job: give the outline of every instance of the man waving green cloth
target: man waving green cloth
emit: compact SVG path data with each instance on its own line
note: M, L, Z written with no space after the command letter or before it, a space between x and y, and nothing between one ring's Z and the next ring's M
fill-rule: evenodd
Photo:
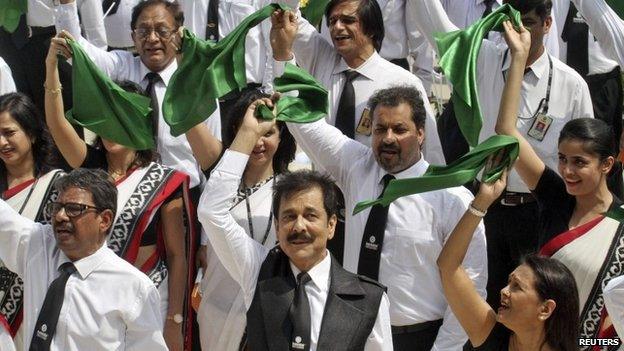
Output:
M4 29L12 34L16 29L19 23L20 17L23 13L24 15L27 11L27 0L0 0L0 26L5 28Z
M279 9L287 9L282 5L272 4L266 6L243 20L238 27L223 39L217 43L201 40L185 28L182 46L182 61L170 81L162 104L163 118L170 127L172 136L179 136L208 117L217 108L216 99L234 90L240 90L247 85L245 63L245 39L248 31L268 17L275 11Z
M454 162L447 166L430 165L426 172L421 177L391 180L389 184L379 199L360 202L355 206L353 215L376 204L387 206L393 201L400 197L446 188L463 185L475 179L480 171L485 168L489 158L503 151L504 158L492 167L485 169L482 178L482 182L491 182L499 179L505 168L509 168L518 157L519 147L517 139L510 136L494 135Z
M435 35L440 57L439 63L445 74L453 85L452 99L458 124L469 145L473 147L478 144L479 135L482 125L482 114L478 98L476 67L479 53L484 36L492 30L502 31L502 23L510 19L515 26L519 26L521 22L520 13L507 4L505 4L486 17L476 22L471 26L464 30Z
M306 71L294 65L287 63L285 67L285 71L283 75L274 79L274 87L277 92L283 93L293 91L298 91L297 97L283 95L277 102L275 108L275 117L271 110L265 105L260 105L257 113L264 119L276 119L284 122L305 123L309 123L314 122L326 116L328 112L328 95L327 90Z
M116 84L92 62L76 41L67 40L73 52L72 65L73 109L66 112L66 117L70 122L81 126L104 138L136 150L151 149L155 146L152 130L150 99L142 95L125 91Z

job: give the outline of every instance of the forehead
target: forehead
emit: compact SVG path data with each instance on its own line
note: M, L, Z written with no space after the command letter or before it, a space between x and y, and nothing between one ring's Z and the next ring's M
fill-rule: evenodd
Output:
M564 139L559 143L558 147L559 153L567 156L571 156L573 155L578 156L582 156L588 158L592 158L596 156L587 151L585 143L583 141L571 139Z
M87 190L81 188L75 187L69 187L59 194L59 201L64 203L68 202L72 202L90 205L94 204L93 203L92 193Z
M313 210L325 212L323 198L323 194L321 188L317 186L313 186L313 187L289 194L289 196L281 196L279 208L279 213L290 211L298 212L308 210Z
M539 15L536 12L534 8L533 10L521 15L521 19L524 25L525 22L536 23L541 23L541 19Z
M532 287L534 286L535 276L532 270L528 265L524 264L523 264L519 266L512 272L510 276L514 278L518 281L528 286Z
M330 17L341 16L345 16L345 15L357 17L357 12L360 2L356 0L351 1L344 1L334 6L329 13Z
M11 126L15 126L20 127L20 126L17 122L11 115L11 114L6 111L0 113L0 127L5 128Z
M138 15L136 26L138 27L142 25L153 24L167 24L173 27L175 24L175 19L173 15L164 7L166 5L158 4L157 5L149 6L143 9L139 16Z
M412 117L412 113L411 106L406 103L402 102L395 106L377 105L373 113L373 119L375 123L382 124L395 124L400 123L412 125L414 124Z

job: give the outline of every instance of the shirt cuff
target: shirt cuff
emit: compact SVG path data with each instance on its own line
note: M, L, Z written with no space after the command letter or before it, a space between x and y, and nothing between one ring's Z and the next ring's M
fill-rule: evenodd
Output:
M275 78L280 77L284 74L285 68L286 63L290 63L294 65L296 65L296 58L293 52L293 57L289 60L285 61L281 61L273 59L273 73Z
M239 176L242 176L247 164L249 157L249 155L228 149L227 149L213 172L222 172Z
M54 9L55 13L55 20L56 30L58 34L62 30L67 30L77 41L81 32L77 7L75 0L74 2L66 4L61 4Z

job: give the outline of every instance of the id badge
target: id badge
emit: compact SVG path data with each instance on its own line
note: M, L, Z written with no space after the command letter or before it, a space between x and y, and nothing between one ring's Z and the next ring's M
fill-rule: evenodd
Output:
M539 113L536 117L527 134L532 138L539 141L543 141L546 134L553 121L553 118L543 114Z
M359 134L369 136L371 135L372 127L372 119L370 115L370 109L366 107L363 111L358 124L356 131Z

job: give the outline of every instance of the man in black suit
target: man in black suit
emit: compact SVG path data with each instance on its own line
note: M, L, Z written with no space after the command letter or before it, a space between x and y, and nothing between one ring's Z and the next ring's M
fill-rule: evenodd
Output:
M198 214L216 254L227 271L238 284L243 293L247 312L247 335L250 348L254 350L361 350L365 349L392 350L392 342L387 299L383 287L373 280L346 272L327 251L327 241L333 237L336 224L336 196L332 182L328 177L315 172L303 171L282 175L273 186L273 201L272 212L275 219L275 230L279 245L273 249L269 249L254 241L229 213L232 198L235 197L250 155L267 152L265 148L256 148L259 139L267 137L275 127L275 122L255 119L254 112L258 104L273 105L269 99L255 101L250 105L235 139L211 175L200 200Z

